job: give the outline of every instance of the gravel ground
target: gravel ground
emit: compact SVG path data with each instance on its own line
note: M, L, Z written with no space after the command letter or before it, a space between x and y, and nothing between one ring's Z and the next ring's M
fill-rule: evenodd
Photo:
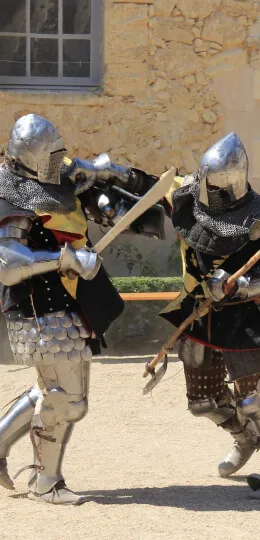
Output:
M87 493L89 502L80 507L56 507L27 500L27 471L16 479L16 492L8 492L0 488L0 539L38 540L94 540L98 539L113 540L166 540L190 538L194 540L212 540L222 538L229 540L255 538L260 507L260 502L252 501L247 497L250 491L246 484L244 475L254 472L260 472L259 454L255 454L239 475L228 480L219 478L217 474L217 463L232 441L229 435L206 420L193 418L187 410L184 380L181 363L173 359L163 380L150 397L142 397L143 380L141 376L145 359L135 358L104 358L93 361L89 415L76 427L66 455L64 470L67 483L72 489ZM1 406L30 386L34 380L34 370L11 365L6 366L0 365L2 388L0 402ZM9 459L9 468L12 475L21 467L32 462L29 440L27 436L15 446Z

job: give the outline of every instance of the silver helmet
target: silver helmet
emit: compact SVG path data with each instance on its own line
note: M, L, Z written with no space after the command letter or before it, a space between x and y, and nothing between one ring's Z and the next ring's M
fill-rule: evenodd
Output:
M232 132L220 140L209 149L203 156L200 162L198 172L198 177L200 184L200 192L199 199L205 206L210 206L210 199L211 193L218 191L224 194L227 203L231 204L243 197L248 192L248 158L244 147L240 139L236 133Z
M35 114L29 114L17 120L12 128L6 153L7 160L7 164L21 176L34 179L44 183L60 184L60 172L63 159L67 152L65 148L63 140L54 125L46 119Z

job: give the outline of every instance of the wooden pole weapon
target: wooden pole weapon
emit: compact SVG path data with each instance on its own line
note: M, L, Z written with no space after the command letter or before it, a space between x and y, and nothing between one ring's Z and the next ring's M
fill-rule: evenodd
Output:
M152 361L146 364L144 373L142 374L145 379L149 374L152 375L152 379L144 389L144 394L150 392L159 382L167 369L162 370L158 376L155 372L155 368L159 362L165 358L177 340L182 334L192 323L196 319L200 317L203 313L213 302L213 298L207 298L198 309L193 311L172 335L156 356L154 357ZM249 271L260 259L260 249L252 256L246 264L231 276L228 279L223 290L227 296L232 290L235 285L237 279Z

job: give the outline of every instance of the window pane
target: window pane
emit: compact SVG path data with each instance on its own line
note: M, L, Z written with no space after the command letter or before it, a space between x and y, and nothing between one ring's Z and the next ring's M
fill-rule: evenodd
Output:
M0 76L26 76L26 42L25 38L21 37L8 37L0 36Z
M25 12L25 8L26 0L7 0L1 8L0 21L0 32L17 32L22 33L26 31Z
M63 34L82 34L91 32L91 0L63 0Z
M64 77L90 77L90 40L77 40L71 39L69 40L63 40L63 73Z
M30 20L31 28L31 33L41 33L58 34L58 0L31 0L31 22Z
M58 40L54 39L49 39L41 38L43 39L31 38L31 76L40 77L54 77L58 76Z

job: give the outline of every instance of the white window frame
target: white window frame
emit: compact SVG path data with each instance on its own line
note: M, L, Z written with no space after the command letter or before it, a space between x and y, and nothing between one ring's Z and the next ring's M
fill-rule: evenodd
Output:
M101 14L102 0L91 0L91 34L62 34L63 8L63 0L58 0L58 34L40 34L30 33L30 0L26 0L26 30L24 33L20 32L0 32L0 36L15 37L22 37L26 38L26 76L22 77L10 76L0 76L0 89L13 90L17 89L36 90L79 90L85 87L98 86L100 82L100 67L101 61L100 57L101 41ZM30 56L31 38L46 38L58 41L58 77L34 77L30 76ZM67 40L71 39L90 40L90 78L72 77L63 77L63 38Z

